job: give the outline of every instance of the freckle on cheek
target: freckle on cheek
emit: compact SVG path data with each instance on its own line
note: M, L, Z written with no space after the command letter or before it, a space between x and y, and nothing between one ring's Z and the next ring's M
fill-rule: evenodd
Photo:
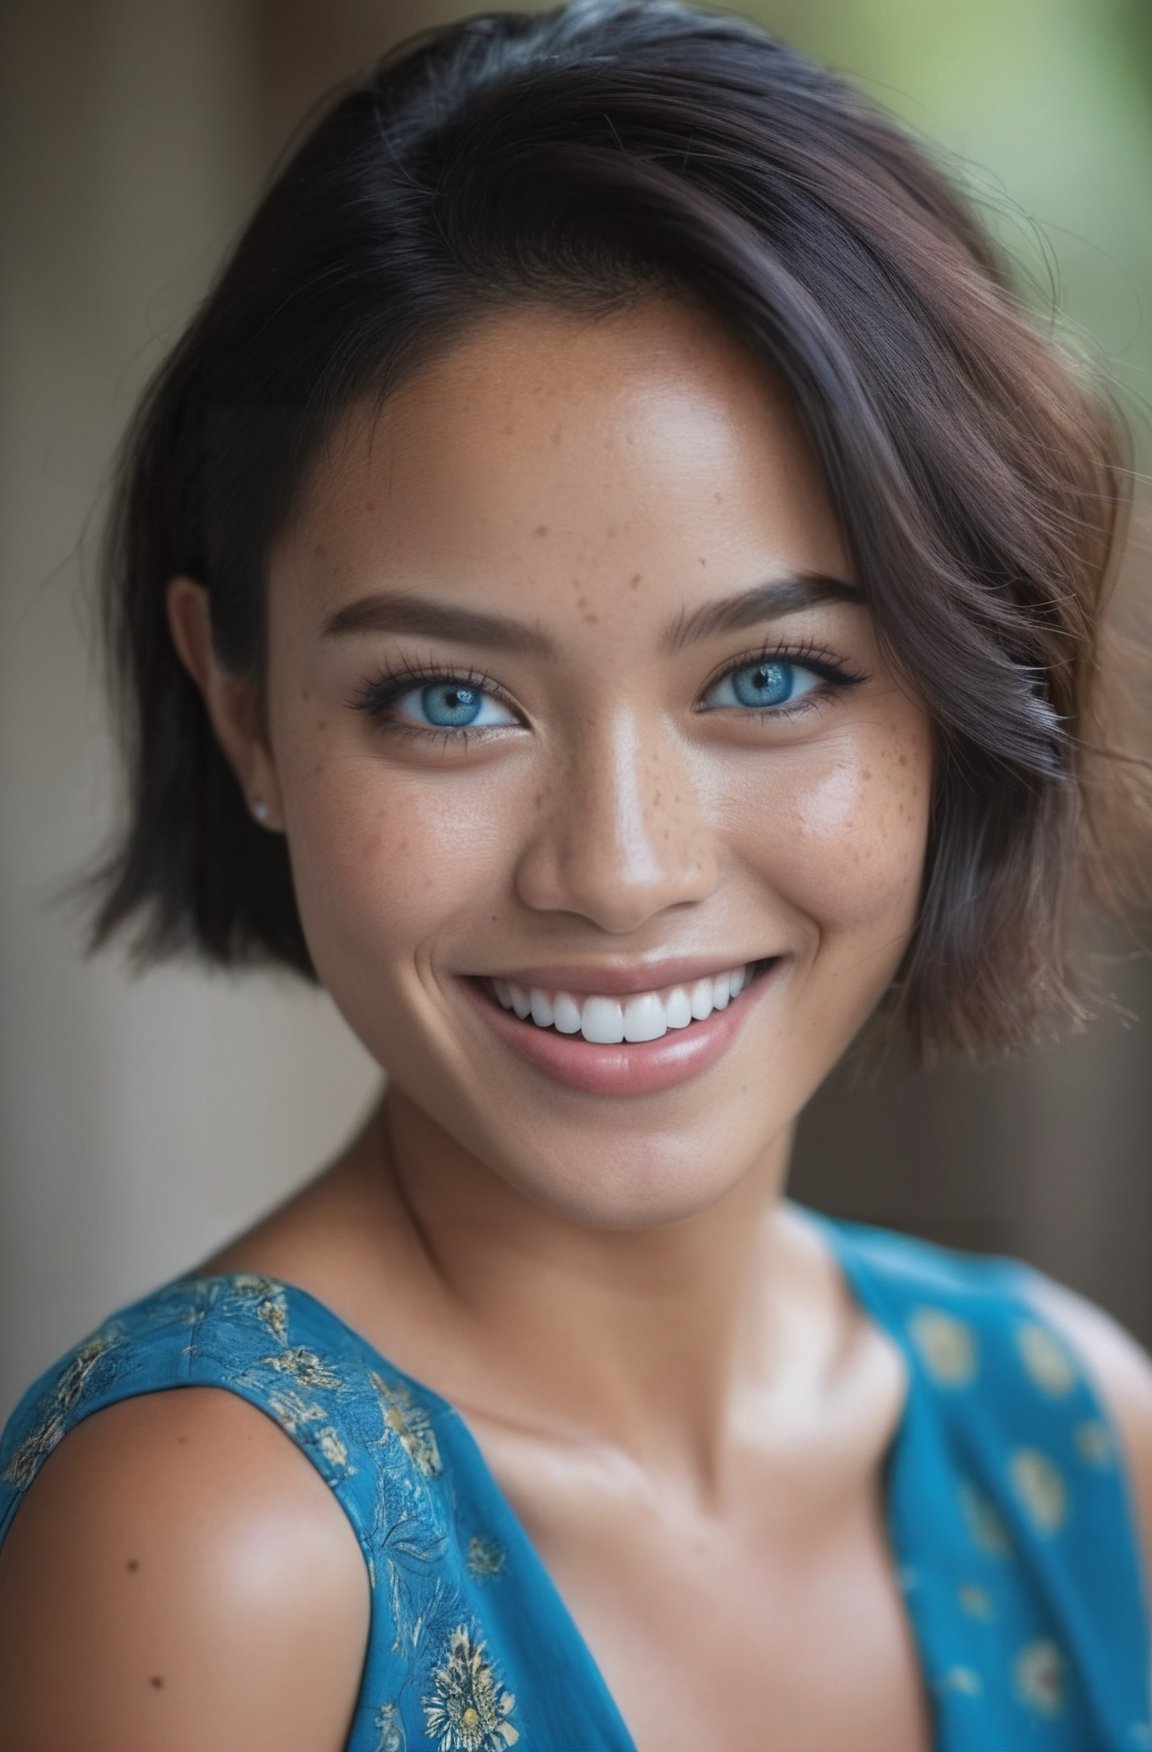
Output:
M546 537L549 532L547 525L536 525L533 531L534 536L539 537Z
M634 589L638 588L642 580L642 575L640 572L633 574L630 580L630 588Z

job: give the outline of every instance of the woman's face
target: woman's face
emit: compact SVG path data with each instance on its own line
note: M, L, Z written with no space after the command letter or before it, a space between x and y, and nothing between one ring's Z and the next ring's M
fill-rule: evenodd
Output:
M502 314L391 397L375 424L358 409L311 472L296 520L276 545L269 568L271 800L288 842L302 924L318 973L341 1013L393 1082L465 1153L524 1195L575 1221L619 1227L665 1222L713 1203L771 1154L887 988L915 922L926 842L933 747L927 713L884 667L819 475L782 388L705 317L678 303L655 301L595 322L541 309ZM770 958L772 965L718 1012L686 1020L705 978ZM539 988L561 1007L524 1020L501 1007L479 975ZM583 1032L619 1032L619 1016L634 1035L666 1030L660 1039L591 1043ZM807 590L803 576L842 582Z

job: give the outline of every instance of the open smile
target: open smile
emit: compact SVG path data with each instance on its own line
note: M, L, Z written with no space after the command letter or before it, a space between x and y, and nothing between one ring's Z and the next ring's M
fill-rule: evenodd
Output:
M457 976L471 1007L494 1034L552 1080L582 1092L619 1095L656 1093L698 1074L716 1062L730 1046L784 958L777 956L753 962L724 974L666 990L615 997L525 989L487 976Z

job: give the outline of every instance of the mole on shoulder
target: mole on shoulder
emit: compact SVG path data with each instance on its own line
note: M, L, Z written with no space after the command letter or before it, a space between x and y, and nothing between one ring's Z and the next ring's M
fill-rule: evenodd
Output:
M135 1571L139 1570L140 1566L139 1560L132 1558L127 1560L126 1567L129 1571Z
M150 1679L150 1685L154 1688L162 1688L164 1684L164 1680L162 1676L158 1675L153 1675Z

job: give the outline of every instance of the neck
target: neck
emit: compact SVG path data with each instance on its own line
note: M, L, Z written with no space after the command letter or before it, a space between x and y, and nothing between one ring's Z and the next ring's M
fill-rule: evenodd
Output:
M400 1091L390 1087L366 1128L367 1163L385 1196L390 1224L402 1224L420 1263L428 1315L455 1361L451 1376L464 1384L446 1396L557 1437L610 1444L654 1472L687 1474L697 1494L714 1495L740 1430L772 1421L771 1401L795 1378L819 1368L811 1254L782 1197L792 1131L776 1139L726 1196L697 1214L655 1227L613 1230L577 1224L529 1199L461 1146Z

